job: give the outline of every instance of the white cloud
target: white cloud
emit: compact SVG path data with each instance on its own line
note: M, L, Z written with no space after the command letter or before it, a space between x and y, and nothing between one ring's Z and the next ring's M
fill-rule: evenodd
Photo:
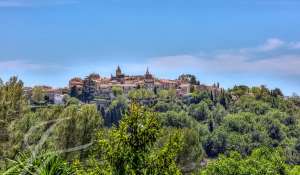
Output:
M289 45L291 49L300 49L300 42L291 42L293 43L289 43L291 44Z
M260 74L276 75L291 76L300 76L300 54L288 52L290 48L298 48L300 42L291 45L291 43L282 41L282 40L274 38L269 39L263 44L259 46L251 48L245 48L241 49L224 51L220 52L216 51L217 52L203 54L199 56L191 54L168 56L153 58L149 59L148 65L156 68L163 72L164 71L189 70L200 70L210 74L213 73L223 74L224 73L236 73L241 74L245 73ZM280 54L275 54L272 52L279 48L288 50ZM274 54L261 54L264 52L271 52Z
M270 38L268 39L262 44L258 46L246 48L241 48L239 51L239 52L244 53L262 52L268 52L273 51L277 49L283 48L286 44L286 42L280 39L276 38Z
M146 67L149 67L151 72L158 74L162 76L166 75L166 72L172 72L173 74L188 73L204 73L210 75L226 75L224 74L246 75L250 74L256 76L265 75L269 76L300 77L300 53L291 52L292 42L283 41L283 40L275 38L268 39L263 43L253 47L218 51L214 51L210 53L206 52L201 52L201 54L183 54L162 56L149 58L146 62L136 63L121 63L121 67L128 70L124 71L128 73L144 73ZM104 66L103 70L109 73L111 72L111 66ZM282 49L283 52L276 52L277 49Z
M180 55L163 57L153 58L148 64L152 67L158 68L162 71L173 71L178 69L185 70L199 70L204 71L208 73L253 73L255 74L264 73L282 75L293 75L300 76L300 55L282 55L275 57L269 57L262 59L250 59L252 58L247 56L236 54L223 54L221 55L208 55L205 57L201 57L190 55Z
M0 61L0 70L5 71L37 71L50 70L65 69L69 69L66 67L58 65L40 64L30 63L25 61L19 60L10 60L8 61Z
M25 70L23 69L29 70L38 69L42 69L42 66L37 64L25 63L27 62L16 60L11 60L9 61L1 61L0 63L0 67L2 70L15 69L20 69Z
M287 42L278 38L269 38L262 44L256 47L242 48L239 51L239 52L244 54L247 53L263 53L270 52L282 49L291 49L295 50L296 49L300 49L300 41L292 42Z
M259 50L264 51L271 51L279 48L283 46L284 46L285 42L277 38L271 38L267 40L263 45L258 48Z

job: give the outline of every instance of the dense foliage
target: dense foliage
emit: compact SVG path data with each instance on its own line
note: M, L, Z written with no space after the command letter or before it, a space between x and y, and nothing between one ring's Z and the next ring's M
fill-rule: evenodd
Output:
M250 156L242 157L239 153L235 152L231 152L228 157L222 156L215 162L210 163L205 169L205 170L201 172L201 175L232 175L236 174L251 175L259 175L263 174L270 175L276 175L287 174L294 175L299 174L300 168L299 166L292 167L286 164L284 159L283 152L279 150L262 147L253 151Z
M82 103L92 101L94 89L84 89L82 96L78 97L74 91L70 89L70 96L65 96L63 105L50 105L45 102L45 93L39 88L34 89L30 98L24 92L23 82L13 76L8 82L0 81L0 174L188 174L192 173L205 175L232 174L289 174L293 175L300 174L300 96L285 97L278 88L270 90L264 86L256 87L236 86L231 89L214 91L207 90L199 91L195 90L191 93L182 97L177 96L175 89L163 90L157 89L151 90L140 88L125 94L120 87L113 87L113 98L108 107L99 109L95 104ZM189 75L183 75L181 79L194 84L198 84L194 77ZM85 81L87 85L92 81Z

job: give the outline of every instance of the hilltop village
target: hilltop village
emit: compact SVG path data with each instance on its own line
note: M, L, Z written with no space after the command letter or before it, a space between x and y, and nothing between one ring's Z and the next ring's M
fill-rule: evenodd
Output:
M194 75L187 74L181 75L175 80L158 79L147 69L143 75L128 76L118 67L115 74L107 78L94 73L82 78L77 77L70 79L68 88L56 89L45 86L38 86L26 89L28 97L23 96L23 82L15 77L4 83L0 83L0 145L5 149L0 149L0 175L1 165L5 165L3 169L7 167L1 156L11 154L12 158L18 149L27 153L28 149L37 147L44 148L46 153L54 150L77 150L71 153L62 151L63 165L73 167L80 174L90 174L91 170L77 169L78 165L94 166L99 170L92 174L121 174L101 171L110 166L120 167L119 158L128 162L132 162L132 156L143 161L152 166L146 168L158 167L155 173L144 174L182 174L191 174L212 165L211 163L229 160L239 162L244 155L247 162L240 162L244 165L249 162L255 162L254 168L266 164L266 159L272 160L273 153L267 150L282 150L282 158L278 155L270 165L268 172L271 172L278 163L288 161L292 163L279 166L292 167L298 167L293 173L299 175L300 147L300 97L296 96L286 98L279 88L269 89L264 86L252 87L241 85L225 90L221 88L216 84L209 86L201 84ZM176 172L159 173L166 169L170 169L163 162L171 163L173 167L177 168ZM236 157L236 161L232 157L217 159L216 157L227 153ZM260 160L259 153L271 155ZM102 161L114 159L113 165ZM51 155L47 154L38 163L44 161ZM262 167L258 172L263 172L266 167ZM25 161L30 163L31 155ZM70 164L75 161L81 164ZM23 144L31 146L23 148ZM56 168L56 158L53 162ZM126 166L121 161L121 167ZM251 172L241 174L256 174ZM11 170L16 170L14 165ZM156 162L164 164L160 166ZM73 172L63 174L75 174ZM140 170L137 174L143 174ZM235 172L228 174L240 174ZM128 172L122 174L132 174Z
M126 96L132 91L136 89L144 89L152 92L156 95L161 89L167 90L171 89L175 91L177 97L183 97L196 90L202 91L206 91L211 92L215 94L219 93L221 90L218 83L211 86L205 85L196 80L195 76L187 74L184 74L178 77L180 78L174 80L166 79L160 79L151 74L148 67L144 75L128 75L124 74L119 66L118 66L115 72L115 75L111 75L111 77L103 77L98 74L93 73L84 78L76 77L72 78L69 82L68 87L64 88L57 89L47 86L38 86L46 95L46 100L53 104L59 104L63 103L64 96L68 94L72 97L76 97L83 103L93 103L97 104L98 108L107 107L115 97L114 92L115 88L123 91L121 92ZM31 97L33 88L27 88L26 91ZM155 99L149 98L146 102L150 102Z

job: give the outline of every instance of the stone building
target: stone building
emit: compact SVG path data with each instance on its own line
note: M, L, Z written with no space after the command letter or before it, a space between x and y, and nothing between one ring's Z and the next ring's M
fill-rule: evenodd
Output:
M73 78L69 81L69 87L70 95L78 98L81 98L83 92L83 88L84 82L81 78L77 77Z
M218 91L219 88L215 86L209 86L197 84L192 84L184 79L173 80L167 79L159 79L154 77L147 68L144 75L136 75L130 76L124 74L118 65L114 75L109 78L101 77L97 74L92 74L87 77L83 80L77 77L70 80L69 84L69 88L76 88L79 92L81 91L83 95L83 101L88 102L95 99L99 101L100 106L106 106L107 102L111 101L113 97L112 89L115 85L123 89L123 93L126 95L132 90L139 88L144 88L149 90L158 91L161 89L175 89L177 96L183 96L189 94L192 88L194 90L199 90Z
M125 77L125 76L122 72L121 68L118 66L116 70L115 76L111 76L111 80L114 81L121 83L124 83Z
M152 74L150 74L149 70L147 67L146 73L144 77L144 87L147 89L154 90L155 85L154 82L155 80Z

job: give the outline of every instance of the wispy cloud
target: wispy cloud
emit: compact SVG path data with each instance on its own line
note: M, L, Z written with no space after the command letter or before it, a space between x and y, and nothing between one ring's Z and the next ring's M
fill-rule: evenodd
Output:
M227 50L208 52L202 51L201 54L183 54L162 56L149 58L145 61L137 62L123 62L118 63L110 62L106 64L92 62L82 65L78 65L70 67L65 67L61 65L57 65L42 63L43 64L28 61L16 60L0 61L0 73L8 73L13 72L19 75L23 73L33 73L36 75L51 75L59 73L63 75L72 72L69 76L73 76L74 71L79 75L84 76L88 73L101 71L101 75L109 76L114 66L120 64L125 73L132 74L143 74L148 66L151 72L163 78L168 75L175 76L181 73L189 73L207 75L210 77L215 77L214 81L218 81L218 79L232 81L233 84L243 80L239 79L230 80L230 76L237 76L246 77L245 81L254 81L261 78L263 83L269 83L276 84L276 81L283 81L294 85L292 87L300 85L300 54L299 41L292 42L271 38L262 43L252 47ZM267 82L268 78L264 79L265 76L273 80Z
M58 5L75 4L80 2L76 0L0 0L0 7L4 8L5 7L25 7L42 6L54 5Z
M189 54L158 57L149 59L148 65L164 71L189 70L200 70L209 73L217 73L221 74L228 73L236 73L241 74L246 73L259 74L263 74L287 76L300 76L300 53L298 52L294 53L289 51L292 49L299 49L299 42L286 42L282 40L274 38L270 38L264 43L258 46L251 48L244 48L219 52L218 51L211 53L206 53L199 55ZM281 49L285 49L284 53L276 54L270 54L258 53L261 52L270 52L275 51Z
M42 64L32 63L20 60L10 60L8 61L0 61L0 70L5 71L43 71L52 70L56 70L63 69L61 70L68 69L68 68L63 66L57 65Z
M300 42L294 42L290 43L290 48L295 49L300 49Z
M155 58L149 62L149 66L157 68L162 70L160 71L173 71L177 69L186 70L199 70L204 71L208 73L252 73L256 74L260 73L264 74L289 75L293 75L300 76L300 55L282 55L275 57L270 57L263 59L259 60L253 60L250 56L246 56L238 54L224 54L220 55L208 55L205 57L201 57L190 55L180 55L163 57Z
M262 44L255 47L245 48L241 48L240 51L242 53L251 53L256 52L254 53L265 52L270 52L281 49L300 49L300 42L287 42L281 39L277 38L269 38Z
M120 63L127 73L144 73L147 67L149 67L151 71L160 75L167 75L166 72L172 72L172 74L189 73L205 73L208 75L220 75L220 77L227 75L251 75L260 77L264 75L274 77L284 77L288 79L290 77L300 77L300 48L297 47L300 42L290 42L275 38L270 38L260 44L252 47L223 50L218 50L210 52L201 51L201 54L184 54L161 56L149 58L146 61L138 63ZM112 67L117 65L106 65L100 68L97 64L94 64L95 70L99 69L109 75L112 71Z
M262 46L258 47L258 50L263 51L271 51L275 49L277 49L283 46L284 46L285 42L280 39L276 38L271 38L267 40Z

